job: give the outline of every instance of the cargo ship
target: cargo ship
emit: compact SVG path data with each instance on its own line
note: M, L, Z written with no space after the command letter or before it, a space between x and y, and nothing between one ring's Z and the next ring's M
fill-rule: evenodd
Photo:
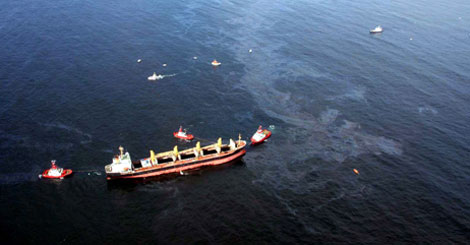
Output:
M120 179L135 179L162 176L181 173L185 171L193 170L205 167L220 165L240 160L245 154L246 141L241 140L241 136L236 142L230 139L229 144L223 144L220 137L216 143L202 147L198 141L195 147L180 151L176 145L173 150L156 154L151 149L150 157L141 159L137 161L132 162L129 152L124 152L123 146L119 146L120 154L114 157L112 163L105 166L106 176L107 180Z

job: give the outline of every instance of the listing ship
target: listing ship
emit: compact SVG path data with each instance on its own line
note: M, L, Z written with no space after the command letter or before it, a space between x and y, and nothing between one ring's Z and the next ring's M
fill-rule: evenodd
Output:
M200 142L197 142L195 147L181 151L175 146L173 150L156 154L151 150L150 157L142 159L139 161L132 162L129 152L124 152L124 148L119 146L120 154L113 158L113 162L105 167L107 180L120 179L134 179L161 176L180 173L191 170L198 169L204 167L220 165L232 162L241 159L245 154L246 141L241 140L241 136L236 143L231 138L229 144L223 144L221 138L218 139L217 143L202 147L200 146Z

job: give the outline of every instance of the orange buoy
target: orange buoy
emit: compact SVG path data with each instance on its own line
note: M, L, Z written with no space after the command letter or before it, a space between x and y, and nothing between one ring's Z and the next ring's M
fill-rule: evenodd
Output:
M355 174L359 174L359 171L357 169L353 169L353 170Z

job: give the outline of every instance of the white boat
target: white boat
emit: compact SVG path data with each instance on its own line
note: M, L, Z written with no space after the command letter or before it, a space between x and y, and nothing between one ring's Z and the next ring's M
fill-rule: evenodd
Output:
M211 63L213 66L217 66L221 65L221 63L214 59Z
M383 32L383 28L379 25L374 28L375 29L370 30L370 33L382 33Z
M164 76L159 74L158 76L154 71L153 75L148 77L148 80L154 81L155 80L163 79L164 77Z

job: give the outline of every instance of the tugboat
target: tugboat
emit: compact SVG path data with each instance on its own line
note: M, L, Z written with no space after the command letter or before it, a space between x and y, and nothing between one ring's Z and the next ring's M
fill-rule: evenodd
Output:
M194 135L190 134L187 134L186 130L183 131L183 129L181 125L178 131L179 132L173 132L174 137L181 139L187 140L191 140L194 139Z
M370 33L373 34L377 33L381 33L383 32L383 28L379 25L374 28L375 29L370 30Z
M221 138L218 139L217 143L202 147L200 146L200 142L197 142L195 147L184 150L179 153L177 145L173 150L156 154L151 149L149 158L140 159L140 161L132 162L129 152L125 152L122 146L119 147L120 155L114 157L112 163L105 166L107 180L122 179L135 179L169 175L174 174L179 175L185 171L225 164L241 159L245 154L246 141L241 140L240 134L237 142L230 139L229 144L223 144Z
M270 137L272 133L268 130L266 129L262 129L262 128L261 124L258 129L252 137L251 140L252 143L250 144L254 145L259 144L263 142Z
M71 169L65 169L57 167L56 162L56 160L51 160L51 168L44 171L42 175L39 175L39 178L59 179L63 179L73 173Z
M215 58L211 63L213 66L217 66L221 65L220 61L219 63Z

